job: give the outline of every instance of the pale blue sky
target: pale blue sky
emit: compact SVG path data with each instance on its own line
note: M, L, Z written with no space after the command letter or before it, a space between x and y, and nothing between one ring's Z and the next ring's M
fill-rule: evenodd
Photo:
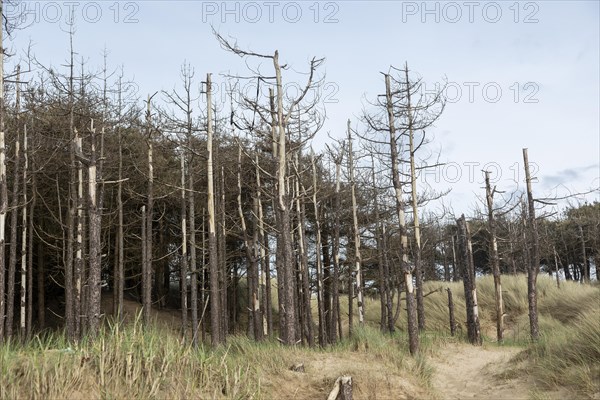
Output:
M211 23L222 35L235 37L243 48L267 54L278 48L283 62L303 72L311 56L326 57L325 69L329 95L337 102L326 104L328 121L314 143L317 149L327 141L327 131L336 136L342 135L347 117L356 120L366 101L383 92L382 72L390 65L401 66L405 61L431 85L445 77L451 83L447 95L453 98L433 131L435 148L442 147L442 159L451 165L426 178L439 189L453 187L453 192L446 201L452 203L457 212L468 211L476 202L473 193L481 193L480 169L488 162L501 167L499 189L513 190L516 170L522 180L522 147L529 147L530 160L539 166L537 191L547 194L559 183L567 186L558 192L587 190L600 185L599 92L600 9L598 1L474 2L339 1L335 2L220 2L181 1L95 2L79 1L76 9L77 31L74 42L78 52L87 58L90 66L101 66L101 51L106 46L110 52L109 64L116 66L123 64L128 77L135 77L142 95L177 85L180 65L185 59L194 66L198 77L213 71L215 80L223 81L219 73L245 73L244 62L221 49L211 34ZM60 66L68 56L68 35L64 32L69 2L27 2L29 27L15 32L9 43L19 55L31 39L34 45L33 51L42 62ZM475 172L475 179L470 179L469 169ZM17 56L8 61L14 65Z

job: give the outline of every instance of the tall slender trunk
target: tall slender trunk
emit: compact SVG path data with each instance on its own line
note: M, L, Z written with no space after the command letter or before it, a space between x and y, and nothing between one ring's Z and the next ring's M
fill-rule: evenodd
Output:
M531 237L531 257L528 269L528 295L529 313L531 337L533 341L537 341L539 337L539 331L537 305L537 278L539 271L539 264L540 260L539 251L539 239L535 211L534 200L532 192L531 180L528 157L528 151L524 147L523 152L524 165L526 178L526 184L528 203L528 221Z
M28 283L27 246L28 223L27 214L28 201L27 192L28 168L28 154L27 131L27 125L24 125L23 142L23 179L22 202L21 247L21 279L20 302L20 333L22 338L26 337L27 331L27 303ZM17 81L19 81L19 77L17 77Z
M8 278L6 324L5 329L6 337L10 338L12 336L13 328L15 294L15 279L17 259L17 237L18 213L19 209L18 205L19 199L20 175L21 158L20 139L20 132L17 130L15 146L13 188L11 196L11 211L10 250L9 259Z
M215 215L213 158L213 141L212 88L211 75L209 72L206 79L207 109L207 195L207 206L209 221L209 259L210 281L210 304L211 326L211 341L214 346L219 345L223 340L223 336L224 332L221 332L221 309L220 305L221 295L219 286L217 250L216 231Z
M406 63L404 71L405 75L408 124L409 138L409 149L411 185L411 200L413 216L414 238L415 243L414 256L417 303L418 329L421 331L425 329L425 315L424 308L423 285L422 257L420 228L418 210L418 199L417 195L415 155L414 135L413 112L411 101L411 87L408 75L408 67Z
M300 178L298 175L295 180L295 186L296 196L295 200L297 219L298 252L300 260L300 271L302 286L302 298L300 310L301 311L302 329L307 342L310 347L314 346L314 342L313 323L311 306L310 275L308 269L307 245L305 238L306 227L305 224L305 207L301 200L300 189ZM299 158L297 154L295 156L296 169L299 170Z
M121 95L122 94L121 85L121 79L119 79L118 103L119 111L119 124L117 125L118 147L118 176L117 197L118 219L117 246L117 266L116 283L115 288L117 292L116 299L116 306L115 310L119 322L123 322L124 285L125 284L124 269L124 226L123 203L122 195L123 185L123 137L120 125Z
M8 198L6 167L6 148L4 126L5 117L4 96L4 56L3 29L0 29L0 343L2 343L4 338L5 314L5 247L6 216L8 207L7 197ZM3 15L3 1L0 1L0 15Z
M262 318L260 314L260 306L258 288L258 261L254 249L255 244L250 239L243 210L242 197L242 150L241 143L238 143L237 178L238 195L237 193L238 212L240 219L247 262L247 285L248 287L249 331L257 341L262 339Z
M478 313L478 309L476 293L475 278L472 259L471 240L468 224L463 214L457 221L458 231L458 249L459 247L458 261L462 268L463 282L464 286L467 321L467 327L469 340L471 344L480 345L482 342Z
M190 292L191 312L192 334L192 344L196 349L198 346L198 331L199 327L198 316L198 273L197 262L196 239L196 228L195 224L196 220L195 209L194 178L192 157L188 166L188 180L189 190L188 197L189 209L190 251L190 264L191 275L190 282L191 288Z
M360 249L360 245L361 243L357 212L356 185L354 175L354 167L350 119L347 123L348 147L348 164L351 188L352 211L353 221L354 254L355 271L356 275L357 301L358 314L359 318L359 323L361 327L364 325L364 311L363 296L362 273L361 269L362 259Z
M145 326L149 327L150 322L152 299L152 283L153 261L153 215L154 193L153 194L154 178L153 149L151 117L151 98L149 95L147 100L146 121L147 151L148 163L148 175L146 221L146 243L145 247L146 255L146 267L142 279L143 285L142 289L143 307L143 321Z
M94 126L94 121L92 118L90 126L90 135L91 147L88 169L88 189L89 241L89 269L88 282L89 294L87 298L89 333L93 338L97 335L100 327L101 309L101 216L98 208L97 171L96 130Z
M408 264L408 241L406 231L404 204L402 197L402 184L400 180L400 173L399 169L400 161L398 153L398 147L396 134L395 117L393 109L393 103L390 79L389 75L385 75L386 93L386 105L388 117L388 127L390 135L390 152L392 172L392 181L394 188L396 210L399 224L401 259L402 259L401 266L404 276L404 281L406 288L407 315L409 342L409 351L414 357L419 351L419 337L417 321L417 307L416 307L412 272L413 268Z
M297 339L296 325L297 315L295 304L296 283L293 258L291 238L290 210L288 205L289 197L286 189L287 167L286 132L283 111L283 97L284 89L282 84L281 69L279 63L278 52L276 51L273 57L273 62L276 75L276 103L278 140L277 159L277 199L279 240L277 245L282 248L277 252L281 259L282 276L278 276L278 281L281 281L279 295L283 295L283 308L278 311L284 315L280 329L281 338L285 344L294 345Z
M31 187L32 199L31 199L28 223L28 228L29 234L27 239L28 241L27 246L28 250L27 269L27 278L28 286L27 291L28 295L27 304L27 338L31 338L33 327L33 264L34 242L34 220L37 201L37 190L35 173L31 173ZM31 157L32 170L35 171L35 166L33 157L33 153ZM38 301L43 303L43 291ZM32 148L35 148L34 144L33 135L32 136Z
M38 330L42 331L45 327L45 257L45 247L42 241L40 239L37 243L37 320Z
M323 300L324 296L323 292L324 288L323 281L323 265L321 256L322 250L321 225L319 219L319 207L317 201L317 174L314 153L311 157L311 161L313 177L313 194L312 198L315 218L316 244L315 254L316 258L316 276L317 300L319 324L319 345L322 347L327 343L327 333L325 329L325 314ZM362 300L359 296L359 302Z
M264 227L264 220L262 200L262 191L259 160L258 155L255 155L255 162L256 186L256 209L258 231L257 244L259 247L259 255L262 268L261 283L262 296L261 298L262 314L264 321L264 326L263 335L272 335L272 311L270 287L270 267L268 250L269 242Z
M333 252L333 271L332 294L332 309L330 339L332 343L336 342L339 331L339 337L341 340L342 334L341 329L335 329L340 328L338 320L341 316L340 311L339 290L340 270L340 224L341 202L340 186L341 184L341 169L344 153L342 148L339 153L335 160L335 196L334 219L334 232L332 254Z
M490 181L489 171L485 171L486 195L488 214L488 226L490 238L490 251L491 261L494 279L495 293L496 320L497 332L497 338L498 342L502 342L503 338L503 320L504 316L500 268L499 262L498 247L496 235L496 224L493 212L493 196L496 190L491 188Z
M75 317L74 322L74 331L75 337L80 338L82 334L81 324L82 316L82 296L84 267L83 254L83 210L84 206L83 193L83 169L81 161L77 159L76 163L77 175L76 219L75 240L75 257L73 273L74 284L73 307L73 312ZM79 135L79 132L74 127L75 137L75 151L78 155L82 153L82 139Z
M187 337L188 315L187 277L188 273L187 230L187 212L186 189L185 156L182 152L181 157L181 246L180 281L181 323L182 335L184 339Z

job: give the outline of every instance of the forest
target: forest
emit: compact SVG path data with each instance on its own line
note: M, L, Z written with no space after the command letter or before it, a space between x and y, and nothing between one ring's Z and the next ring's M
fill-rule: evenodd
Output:
M472 344L513 342L507 285L521 285L519 295L526 299L527 339L534 346L548 335L538 309L547 291L579 287L597 301L600 224L600 203L580 201L587 194L597 195L598 189L560 199L535 192L538 179L528 168L538 155L535 148L523 149L515 142L514 157L524 166L514 187L496 187L491 171L477 171L485 185L474 200L480 205L467 215L456 215L451 207L429 207L447 195L447 190L424 183L421 175L443 165L434 149L435 137L429 133L448 106L443 89L423 91L424 79L407 64L387 66L386 72L365 71L380 76L380 94L369 99L363 110L350 110L347 124L321 148L313 148L312 141L327 116L322 97L324 59L314 58L302 67L304 81L287 81L286 49L259 54L213 29L213 38L232 59L241 57L249 68L228 76L216 75L183 62L174 89L159 88L140 99L121 68L112 67L107 55L102 66L89 66L73 46L73 31L64 34L71 38L66 64L59 68L45 66L33 56L17 64L4 51L0 65L0 300L0 346L21 347L58 332L75 348L128 324L151 331L160 312L170 312L172 340L187 351L225 348L245 340L292 348L333 348L374 328L385 337L402 338L396 343L415 359L430 351L430 330L441 329ZM427 300L443 294L447 325L440 327ZM599 357L598 324L589 340ZM338 398L347 398L344 378L339 380ZM492 331L482 329L482 311L493 325ZM592 382L599 378L597 366L587 372ZM215 99L215 87L227 87L220 99ZM7 359L3 359L2 376L11 372ZM480 283L490 290L486 295L477 292ZM484 311L478 297L488 299Z

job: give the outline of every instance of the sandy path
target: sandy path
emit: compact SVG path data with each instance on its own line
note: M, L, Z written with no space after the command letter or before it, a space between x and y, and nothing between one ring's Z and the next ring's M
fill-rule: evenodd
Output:
M527 377L519 374L502 374L511 368L509 360L523 349L512 347L478 347L460 343L451 344L440 349L439 354L430 361L435 370L432 382L434 387L442 399L482 399L507 400L528 399L532 388Z

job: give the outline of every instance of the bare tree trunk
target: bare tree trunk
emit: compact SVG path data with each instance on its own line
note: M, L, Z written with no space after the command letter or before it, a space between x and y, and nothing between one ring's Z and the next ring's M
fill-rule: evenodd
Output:
M462 267L463 282L464 286L467 318L467 327L469 340L471 344L477 345L481 345L482 341L480 330L480 325L478 315L478 309L476 293L475 279L472 260L471 242L469 228L463 214L458 220L457 218L459 255L458 260Z
M27 246L28 250L27 269L27 278L28 286L27 291L28 295L27 304L27 338L31 338L33 327L33 263L34 241L34 219L37 200L37 190L35 173L31 173L31 189L32 197L29 214L28 225L28 229L29 233ZM33 158L32 156L32 170L35 171L35 166ZM38 299L38 301L43 303L43 299ZM32 135L32 149L34 143ZM43 297L43 291L42 293L40 297ZM24 181L28 181L26 177Z
M3 34L4 30L0 28L0 344L4 339L5 313L5 245L6 221L6 217L8 206L7 200L8 198L6 167L6 148L4 126L5 117L4 86L4 57ZM3 1L0 1L0 15L3 15Z
M211 75L209 72L206 79L207 109L207 178L208 182L207 187L207 207L209 219L209 258L210 280L210 304L211 326L211 341L214 346L219 345L223 340L223 335L226 333L221 331L221 295L219 285L216 232L214 193L214 185L213 180L214 176L213 167L213 131L212 88Z
M77 190L76 205L77 213L75 239L75 257L73 273L73 278L75 282L73 301L73 312L75 317L74 322L74 333L76 338L80 338L82 334L81 322L82 318L82 293L84 280L83 277L84 272L83 257L83 210L84 206L83 195L83 170L81 160L76 160L77 176ZM74 127L75 139L75 154L82 154L82 139L79 135L79 132Z
M188 272L187 231L187 213L185 167L185 156L182 152L181 159L181 236L181 246L182 250L180 268L180 291L182 335L184 339L187 337L187 327L188 323L187 319L188 315L187 276Z
M242 150L241 143L238 143L238 158L237 179L238 193L237 198L238 208L238 212L240 219L247 261L247 284L248 288L249 330L253 336L257 341L262 339L262 318L260 314L260 306L258 288L258 260L253 250L255 245L250 239L243 210L242 199Z
M94 126L94 121L92 118L90 126L90 132L91 150L88 168L88 199L89 229L89 271L88 280L89 284L88 309L88 315L89 333L93 338L97 335L100 327L101 309L101 217L98 209L97 186L97 164L96 141L96 130Z
M20 134L17 129L14 160L15 165L14 169L13 188L11 196L11 220L10 243L10 252L9 257L7 301L6 322L5 331L7 339L12 337L14 312L15 292L15 280L17 257L17 236L19 191L20 183L21 150L20 147Z
M146 267L142 279L143 284L142 289L143 315L144 326L149 327L150 322L152 299L153 246L153 212L154 196L153 191L154 175L152 131L151 120L151 96L148 96L147 102L146 119L146 131L148 151L147 155L148 159L148 184L147 191L146 242Z
M37 312L38 330L42 331L45 327L45 259L45 248L42 241L38 241L37 244Z
M191 277L190 281L191 289L190 293L191 311L192 335L192 343L195 349L198 347L198 331L199 327L198 316L198 279L197 256L196 246L195 207L194 182L194 176L192 160L188 166L188 178L189 192L188 196L189 208L190 249L190 263Z
M272 336L272 314L271 305L270 282L270 270L268 254L268 239L265 232L264 225L264 219L262 201L262 190L260 172L259 159L257 154L255 160L256 188L256 208L258 235L256 239L259 250L259 257L262 268L261 281L261 303L262 309L261 313L263 317L264 323L263 336L267 335Z
M143 294L144 276L146 275L147 263L147 253L146 249L147 241L147 234L146 230L147 228L146 217L147 219L146 207L144 204L141 208L141 238L142 268L140 280L140 297L143 308L144 302Z
M27 253L27 233L28 227L27 210L28 204L27 191L28 169L28 154L27 131L27 125L24 126L23 141L23 190L22 197L23 201L22 208L21 245L21 279L20 302L20 333L22 338L25 338L27 333L27 310L28 276ZM17 81L20 82L19 78L20 74L18 72Z
M337 332L339 332L339 337L341 340L342 334L339 320L341 319L339 295L340 265L340 224L341 202L340 186L341 182L341 169L344 152L341 148L339 154L335 159L335 197L334 220L333 257L332 309L330 339L333 344L337 339Z
M352 137L351 132L350 119L347 123L348 145L348 164L351 188L352 209L353 221L354 251L354 257L356 278L357 296L357 300L359 323L361 327L364 325L364 315L363 294L362 275L361 268L362 260L360 250L360 233L358 224L356 195L355 190L354 167L353 160Z
M388 122L390 137L390 151L392 171L392 179L394 188L396 211L398 215L399 226L401 241L400 245L402 261L402 267L406 289L407 314L409 341L409 349L412 356L416 355L419 350L419 341L417 321L417 306L416 308L412 273L413 268L409 265L407 252L408 246L408 241L406 231L404 204L402 197L402 184L400 180L399 159L397 144L396 130L390 79L389 75L385 75L386 93L386 105L388 116Z
M278 131L277 188L278 227L280 240L277 245L282 247L278 254L282 259L282 277L278 276L278 281L281 280L279 296L283 296L283 308L278 311L284 315L283 324L280 328L281 338L285 344L294 345L297 339L296 324L297 316L294 302L296 287L292 251L290 218L289 201L286 188L287 168L286 132L283 111L283 90L281 72L277 50L272 58L276 75L277 126Z
M486 195L488 214L488 226L490 238L490 251L491 261L494 279L495 293L495 298L497 333L497 338L498 342L502 342L503 338L503 320L504 316L501 279L496 232L496 224L493 212L493 196L495 192L495 186L492 190L490 183L489 171L485 171Z
M302 286L302 296L300 310L301 311L302 329L307 342L310 347L314 346L314 342L313 323L311 306L310 275L308 269L307 245L305 238L305 207L302 203L300 192L300 177L296 176L295 183L296 199L295 199L297 219L298 250L300 261L300 271ZM300 170L298 155L296 153L295 157L296 169Z
M535 214L534 198L532 193L531 178L529 168L528 153L526 147L523 151L524 165L526 177L526 183L528 203L528 219L531 236L531 257L528 269L528 293L529 313L531 337L533 341L537 341L539 337L539 331L537 307L537 278L539 271L539 239Z
M312 198L315 218L316 244L315 254L316 256L317 300L319 323L319 344L322 348L327 343L327 334L325 328L325 314L323 302L323 265L321 255L322 251L321 228L319 217L319 209L317 201L317 174L314 153L311 157L312 170L313 176L313 194ZM359 307L361 304L361 297L359 297Z
M405 76L407 107L407 111L409 134L409 150L410 164L411 186L411 195L413 216L413 220L415 247L414 254L417 302L418 329L421 331L425 329L425 314L424 309L423 286L422 256L420 228L418 210L418 204L416 180L415 152L413 122L413 111L411 103L411 87L408 75L408 67L405 63Z
M118 176L117 199L118 216L117 249L118 254L117 261L117 276L116 289L117 293L116 298L117 302L116 313L119 323L123 322L124 285L124 226L123 203L122 197L123 175L123 143L122 132L120 126L120 121L121 99L122 94L121 85L121 79L119 79L118 102L119 112L119 124L117 125L118 145Z

